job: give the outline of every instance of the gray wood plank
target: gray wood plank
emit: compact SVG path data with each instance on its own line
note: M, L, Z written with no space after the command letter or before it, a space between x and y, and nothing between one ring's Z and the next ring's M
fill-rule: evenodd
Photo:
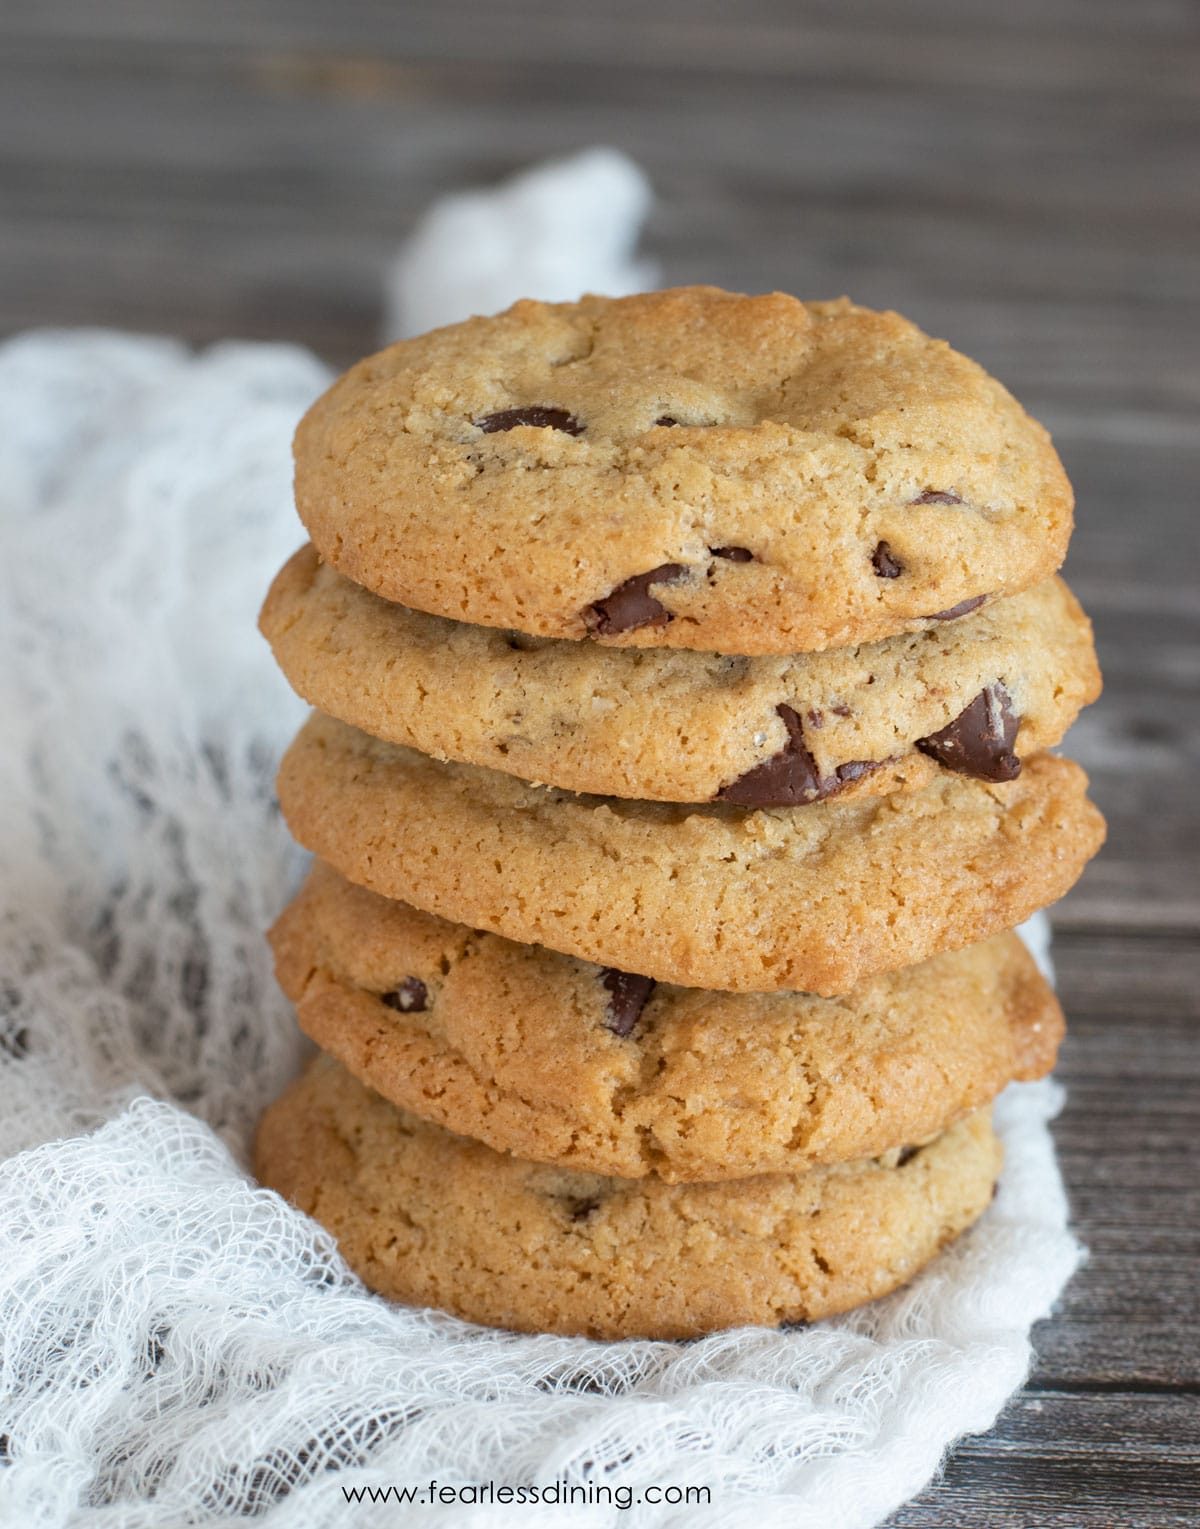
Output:
M1067 1106L1054 1128L1062 1170L1070 1191L1074 1223L1091 1256L1068 1289L1054 1319L1039 1328L1035 1381L1048 1388L1091 1383L1132 1391L1148 1385L1200 1390L1200 1305L1194 1295L1200 1248L1200 953L1194 938L1142 932L1058 933L1055 952L1069 1033L1057 1074L1067 1088Z
M1009 1406L993 1434L964 1443L954 1454L939 1482L888 1520L888 1529L962 1529L966 1525L989 1529L1180 1529L1197 1523L1197 1482L1200 1469L1200 1419L1190 1398L1131 1392L1049 1392L1024 1393Z

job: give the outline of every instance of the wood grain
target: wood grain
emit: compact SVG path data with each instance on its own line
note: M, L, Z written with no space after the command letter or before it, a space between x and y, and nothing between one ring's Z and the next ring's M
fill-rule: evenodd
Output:
M924 0L797 4L787 0L408 0L105 0L9 0L0 10L0 331L40 324L108 324L181 333L200 344L228 334L301 342L342 364L375 345L381 270L430 197L599 140L628 149L649 170L661 197L646 239L668 282L701 280L894 305L990 366L1053 429L1079 493L1079 525L1067 572L1096 623L1107 692L1071 737L1111 825L1108 849L1056 912L1061 988L1073 1027L1061 1068L1070 1099L1056 1130L1077 1224L1092 1256L1038 1336L1032 1381L988 1436L963 1443L939 1483L893 1518L894 1529L959 1525L1155 1528L1197 1522L1200 1410L1198 1098L1200 659L1196 540L1200 382L1200 12L1184 0Z

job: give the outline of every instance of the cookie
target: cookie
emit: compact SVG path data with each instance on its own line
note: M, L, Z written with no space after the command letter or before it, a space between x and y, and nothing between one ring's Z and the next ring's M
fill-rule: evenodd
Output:
M1055 578L955 622L857 647L818 654L740 657L662 650L609 650L449 621L382 600L338 574L307 546L276 577L259 621L290 684L312 705L367 732L439 758L478 764L571 790L677 802L704 802L753 790L760 805L801 803L835 794L849 797L923 785L946 761L930 743L989 691L1007 696L1012 739L1000 727L992 750L977 751L957 764L990 774L1001 759L1026 756L1059 743L1081 707L1095 699L1101 687L1089 623L1065 584ZM763 770L783 752L788 767Z
M668 1181L720 1180L852 1160L932 1137L993 1098L1009 1080L1038 1078L1051 1069L1064 1028L1058 1003L1019 938L1011 933L866 982L843 1000L796 994L728 994L654 983L440 919L358 888L318 862L303 890L272 929L277 975L308 1035L371 1088L401 1107L516 1157L630 1179L652 1173Z
M866 976L911 964L1014 926L1070 888L1103 839L1103 819L1085 797L1086 777L1077 765L1049 754L1035 755L1016 779L996 785L944 770L919 791L753 812L724 803L691 806L572 795L471 765L439 762L316 714L307 722L284 757L277 783L281 805L294 837L357 884L453 920L661 981L714 989L845 993Z
M524 1331L615 1337L683 1338L731 1326L814 1320L862 1303L903 1284L988 1207L1002 1156L986 1113L973 1114L927 1146L799 1175L767 1175L715 1184L668 1185L655 1177L627 1180L526 1163L444 1130L382 1100L329 1058L320 1057L261 1120L256 1149L256 1172L261 1180L330 1230L349 1264L371 1288L398 1301L441 1308L472 1321Z
M590 297L566 305L530 302L399 343L351 368L307 413L294 440L298 513L322 557L354 581L395 602L455 620L610 645L696 649L732 654L791 653L852 645L930 626L1046 579L1063 561L1072 524L1072 491L1046 432L980 367L894 313L876 313L844 301L805 304L781 293L751 297L698 286L617 299Z

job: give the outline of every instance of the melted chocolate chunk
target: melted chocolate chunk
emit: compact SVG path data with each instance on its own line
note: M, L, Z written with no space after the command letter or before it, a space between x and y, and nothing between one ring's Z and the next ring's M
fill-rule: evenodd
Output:
M750 807L800 806L835 795L841 788L877 768L882 762L850 761L841 765L829 776L821 777L814 759L804 741L800 718L791 707L781 703L775 710L787 728L788 738L783 748L771 758L756 766L719 791L716 799Z
M588 630L601 635L612 635L650 626L664 626L673 619L671 614L649 591L652 584L672 584L685 577L687 569L682 565L668 563L627 579L613 589L609 595L586 608L583 614Z
M889 544L885 541L880 541L877 545L872 556L872 563L877 576L886 579L893 579L899 576L903 570L903 566L892 554Z
M572 436L580 436L586 426L567 411L556 407L535 405L499 411L474 420L474 424L485 433L504 432L520 426L554 429Z
M954 492L927 489L909 502L913 505L936 504L953 505L960 505L964 503L963 499Z
M846 785L858 780L878 768L884 761L867 762L863 761L849 761L837 767L834 774L838 787ZM825 794L833 794L831 790Z
M967 599L948 609L940 612L930 614L926 619L942 621L949 621L957 619L970 613L982 605L988 597L986 594Z
M407 977L393 990L381 995L381 1000L386 1006L403 1013L414 1013L426 1011L428 996L428 991L424 982L414 977Z
M727 546L709 549L713 556L735 563L746 563L754 561L754 554L747 548L735 546Z
M960 714L943 729L916 742L916 747L949 769L972 777L995 782L1013 780L1021 771L1021 761L1012 751L1021 720L1011 711L1011 699L1004 687L997 683L986 687Z
M635 1027L656 985L654 979L621 971L614 968L603 968L602 983L609 996L608 1001L606 1023L610 1031L621 1038L628 1037Z

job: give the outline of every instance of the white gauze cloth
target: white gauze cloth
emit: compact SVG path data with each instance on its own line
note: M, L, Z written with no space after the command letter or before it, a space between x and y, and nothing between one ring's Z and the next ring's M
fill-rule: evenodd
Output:
M476 313L496 313L523 297L572 302L588 291L619 297L655 286L658 267L635 254L638 232L653 199L645 174L626 156L610 148L593 148L567 159L546 162L520 174L493 190L465 192L444 197L428 212L392 266L386 285L384 339L413 335Z
M280 346L225 344L196 356L173 342L98 333L37 333L0 346L0 893L0 1526L24 1529L171 1529L258 1520L290 1529L390 1524L869 1526L920 1489L957 1436L987 1428L1030 1365L1030 1324L1047 1313L1078 1260L1047 1125L1061 1097L1052 1083L1010 1088L997 1109L1008 1158L1000 1194L980 1224L902 1292L847 1317L802 1330L738 1330L686 1344L514 1336L383 1303L356 1282L321 1229L251 1182L245 1170L254 1118L298 1068L304 1046L272 979L263 931L303 872L272 799L273 765L301 715L253 626L268 578L301 537L291 505L289 438L298 414L328 379L311 355ZM382 1506L347 1502L347 1489L421 1486L428 1482L606 1486L632 1494L583 1506ZM637 1502L646 1487L708 1487L709 1507ZM503 220L528 205L503 198L489 205Z

